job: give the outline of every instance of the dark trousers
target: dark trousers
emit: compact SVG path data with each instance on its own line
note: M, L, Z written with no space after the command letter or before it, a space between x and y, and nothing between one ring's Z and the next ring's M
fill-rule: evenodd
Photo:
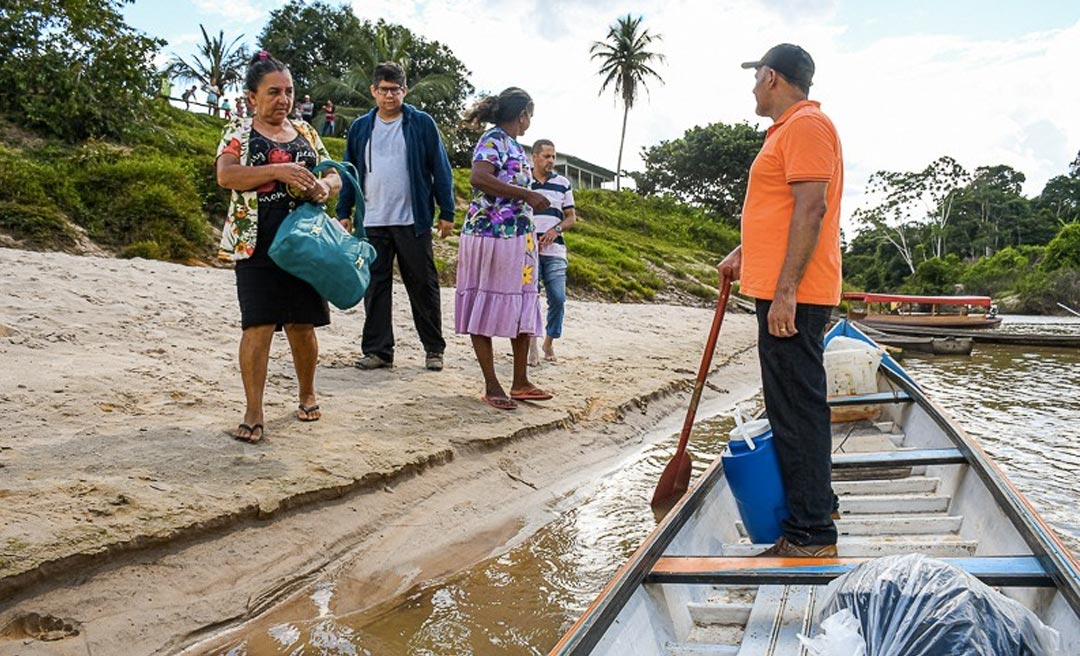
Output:
M758 299L756 303L759 332L758 349L762 376L764 399L785 488L790 516L783 524L787 540L799 545L836 544L837 538L836 527L830 515L837 505L831 485L831 427L826 378L823 360L823 336L832 307L806 304L797 304L795 320L797 334L786 339L769 335L767 319L771 301Z
M394 348L392 305L393 262L396 256L400 273L410 301L415 328L427 353L444 353L446 344L442 334L440 292L432 247L432 236L430 231L417 236L414 225L403 226L373 227L366 229L368 239L376 250L377 257L371 268L371 281L364 299L366 315L363 331L362 350L365 355L375 355L393 362Z

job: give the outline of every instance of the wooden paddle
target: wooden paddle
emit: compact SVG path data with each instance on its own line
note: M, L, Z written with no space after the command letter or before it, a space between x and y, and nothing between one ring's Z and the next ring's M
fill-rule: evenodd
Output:
M677 450L661 474L651 502L652 507L666 507L671 505L688 490L692 469L692 459L686 450L687 445L705 383L711 364L730 293L731 281L729 277L722 275L718 303L686 416L681 433Z

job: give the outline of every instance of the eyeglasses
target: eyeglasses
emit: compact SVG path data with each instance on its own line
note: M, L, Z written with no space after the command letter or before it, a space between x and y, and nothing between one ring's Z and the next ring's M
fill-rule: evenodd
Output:
M376 93L384 96L393 95L398 95L403 91L403 87L399 86L387 87L380 86L375 88Z

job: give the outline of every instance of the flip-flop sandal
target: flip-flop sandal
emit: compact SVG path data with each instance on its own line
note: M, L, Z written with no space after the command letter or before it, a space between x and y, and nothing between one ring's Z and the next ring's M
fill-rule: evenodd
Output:
M311 418L309 414L319 409L321 407L317 404L310 406L306 406L302 403L298 405L298 410L309 416L308 418L301 417L298 413L297 419L301 421L308 422L318 421L321 417L317 417Z
M265 433L263 425L258 423L253 425L242 423L238 425L238 430L244 430L248 432L248 436L244 436L233 434L235 440L250 444L257 444L262 441ZM258 437L254 436L256 431L258 431Z
M554 395L543 391L535 387L534 389L520 393L511 393L510 398L516 401L543 401L552 399Z
M501 410L515 410L518 404L506 396L496 397L481 396L481 401L482 400L494 408Z

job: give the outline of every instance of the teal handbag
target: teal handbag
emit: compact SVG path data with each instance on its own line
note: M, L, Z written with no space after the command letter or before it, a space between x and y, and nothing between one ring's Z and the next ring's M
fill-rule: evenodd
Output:
M269 257L282 269L312 285L321 296L338 308L344 310L355 306L363 298L371 279L370 267L377 257L374 247L367 241L363 226L364 200L357 178L342 164L331 160L323 160L313 170L314 174L330 168L336 169L343 180L343 184L352 184L356 192L357 204L355 226L355 236L348 233L339 221L327 214L323 205L305 202L288 214L280 226L269 250Z

